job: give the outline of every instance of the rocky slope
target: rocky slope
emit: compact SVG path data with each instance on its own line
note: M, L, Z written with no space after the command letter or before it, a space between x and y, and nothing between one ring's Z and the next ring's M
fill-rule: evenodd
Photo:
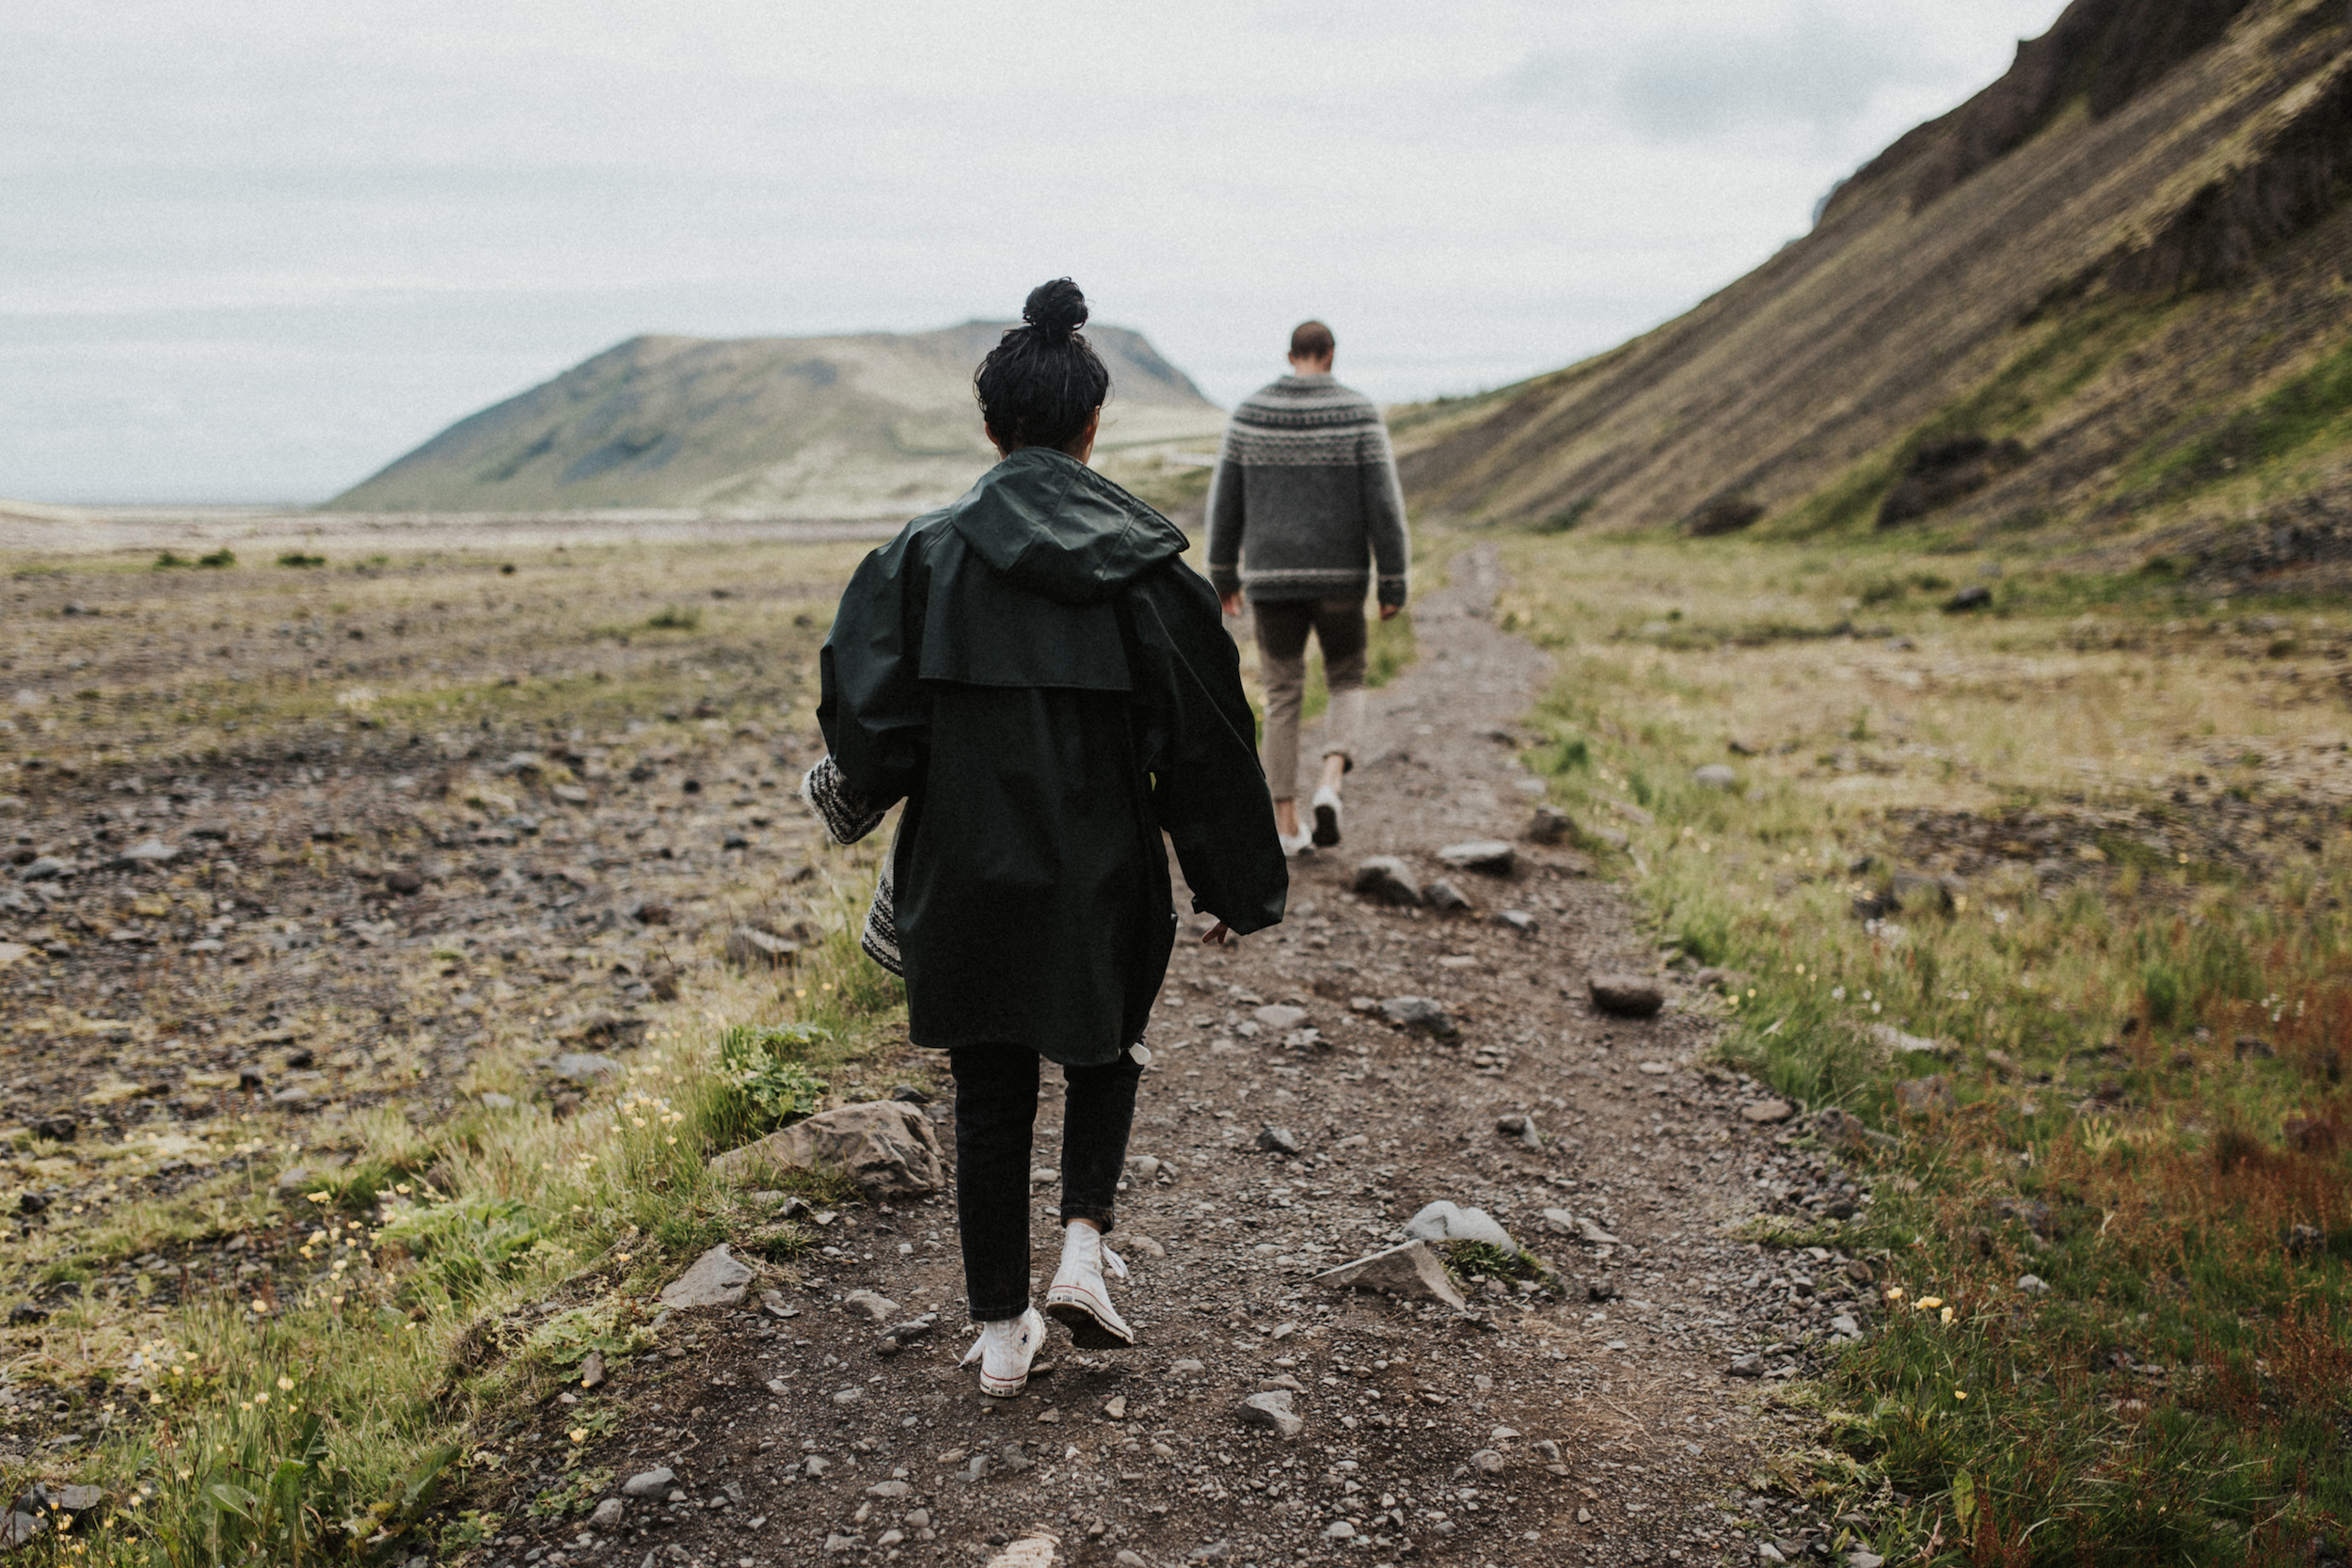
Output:
M726 340L649 336L629 339L539 387L465 419L327 504L344 512L517 512L577 508L666 507L803 519L904 517L957 496L993 458L982 436L971 392L971 372L1008 324L975 322L928 334ZM1102 447L1107 459L1146 460L1152 447L1216 433L1223 418L1184 375L1135 331L1097 325L1088 333L1114 376Z
M2009 74L1953 113L1911 132L1837 189L1812 232L1687 315L1595 359L1493 394L1399 412L1408 488L1426 511L1552 527L1753 526L1786 533L1951 522L1963 531L2202 522L2274 514L2327 540L2271 552L2269 566L2329 553L2344 502L2352 438L2352 368L2341 350L2352 313L2343 258L2352 247L2352 206L2342 200L2352 154L2352 10L2339 0L2075 0L2046 37L2023 45Z

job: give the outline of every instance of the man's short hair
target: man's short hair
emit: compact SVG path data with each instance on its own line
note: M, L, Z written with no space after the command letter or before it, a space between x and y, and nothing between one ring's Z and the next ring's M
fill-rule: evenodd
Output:
M1311 320L1301 324L1295 328L1291 337L1289 355L1294 359L1317 360L1333 356L1335 348L1335 339L1330 329L1320 321Z

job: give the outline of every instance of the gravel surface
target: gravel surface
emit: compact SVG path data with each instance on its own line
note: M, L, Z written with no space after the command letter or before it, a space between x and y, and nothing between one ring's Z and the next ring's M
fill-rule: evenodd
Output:
M1827 1555L1822 1527L1747 1488L1782 1418L1770 1395L1835 1334L1867 1323L1867 1268L1828 1249L1767 1252L1734 1234L1762 1210L1815 1216L1864 1199L1835 1164L1790 1144L1788 1111L1702 1058L1712 1035L1701 991L1661 970L1622 894L1575 851L1524 840L1535 792L1515 758L1510 726L1550 673L1548 658L1488 625L1496 567L1476 553L1417 609L1421 661L1375 697L1379 750L1351 776L1344 844L1299 863L1287 925L1220 952L1182 945L1155 1019L1117 1245L1136 1271L1121 1299L1143 1341L1132 1353L1078 1354L1057 1333L1045 1371L1018 1401L988 1401L956 1362L965 1344L952 1208L945 1196L843 1214L799 1275L768 1268L742 1308L676 1314L662 1348L612 1370L626 1433L596 1457L613 1481L578 1497L580 1514L658 1467L675 1477L593 1523L499 1539L494 1563L976 1561L1039 1529L1074 1561L1740 1561ZM1438 1200L1482 1212L1552 1269L1536 1280L1490 1279L1461 1263L1469 1309L1318 1285L1312 1276L1406 1240L1405 1223ZM1357 896L1357 863L1393 855L1425 883L1448 872L1470 908L1448 914ZM1660 982L1667 1006L1645 1020L1598 1012L1588 981L1596 972ZM1453 870L1437 851L1480 838L1514 841L1509 871ZM522 1466L562 1449L560 1409L510 1445ZM889 1343L862 1291L939 1330ZM1052 1265L1051 1191L1040 1184L1036 1258ZM1059 1099L1041 1105L1038 1164L1053 1164Z

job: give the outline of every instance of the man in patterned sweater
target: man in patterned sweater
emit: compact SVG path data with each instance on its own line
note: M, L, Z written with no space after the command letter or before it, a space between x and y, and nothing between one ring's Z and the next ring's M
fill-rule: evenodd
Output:
M1288 358L1294 372L1243 401L1229 424L1208 500L1210 578L1229 615L1239 615L1245 594L1254 612L1265 701L1263 760L1285 853L1341 842L1341 782L1353 762L1363 726L1367 633L1364 607L1376 562L1379 615L1395 616L1407 598L1409 543L1402 494L1384 423L1375 405L1331 376L1336 341L1326 325L1311 320L1294 330ZM1299 720L1305 682L1305 646L1311 629L1320 644L1330 698L1311 832L1301 830L1296 805Z

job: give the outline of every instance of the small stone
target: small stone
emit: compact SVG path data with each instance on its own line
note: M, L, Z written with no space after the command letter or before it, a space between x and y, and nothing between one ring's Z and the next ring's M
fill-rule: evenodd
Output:
M124 851L118 858L118 863L129 865L151 864L166 864L179 858L181 850L159 838L151 837L141 841Z
M1577 1217L1572 1212L1559 1208L1548 1208L1541 1212L1541 1217L1548 1228L1557 1234L1567 1236L1576 1236L1580 1234Z
M1548 846L1561 844L1573 830L1573 823L1566 814L1554 805L1542 804L1535 807L1524 835L1530 842Z
M1924 1053L1947 1058L1956 1054L1956 1048L1942 1041L1907 1033L1883 1022L1871 1025L1867 1032L1873 1041L1887 1052Z
M1532 937L1539 931L1539 923L1534 916L1526 911L1514 910L1504 910L1496 916L1497 921L1512 929L1522 937Z
M1109 1419L1115 1421L1124 1420L1127 1409L1127 1401L1125 1396L1117 1396L1106 1402L1103 1408L1103 1414Z
M1169 1370L1172 1374L1186 1375L1205 1372L1205 1363L1196 1358L1181 1358L1171 1363Z
M1637 1065L1637 1069L1645 1075L1653 1076L1663 1076L1670 1075L1673 1069L1671 1064L1661 1060L1650 1059L1640 1061Z
M826 1554L840 1554L857 1550L862 1544L862 1540L859 1536L832 1533L826 1537L822 1549Z
M606 1382L608 1374L605 1361L601 1352L592 1350L582 1359L580 1366L580 1386L584 1388L595 1388Z
M1987 607L1994 601L1991 588L1979 584L1961 588L1943 606L1946 613L1966 613Z
M1329 1524L1322 1533L1327 1540L1343 1541L1355 1539L1357 1535L1356 1527L1347 1519L1340 1519Z
M1353 881L1353 892L1376 902L1398 906L1418 906L1422 900L1422 888L1405 863L1396 857L1381 856L1367 859L1358 863Z
M1726 1374L1733 1377L1751 1379L1762 1377L1765 1369L1762 1356L1752 1354L1738 1357L1729 1363L1725 1370Z
M415 869L396 868L384 873L383 882L389 892L401 896L413 896L422 892L425 880Z
M1883 1557L1867 1550L1855 1549L1848 1552L1844 1560L1845 1568L1883 1568L1886 1560Z
M1588 988L1594 1005L1602 1011L1628 1017L1650 1017L1659 1012L1666 1000L1662 984L1647 977L1622 974L1596 974L1589 977Z
M1035 1166L1029 1174L1029 1180L1033 1186L1042 1186L1051 1184L1058 1179L1058 1173L1055 1168L1048 1166Z
M731 1255L728 1244L723 1243L707 1251L678 1278L661 1291L659 1298L663 1306L679 1309L710 1307L735 1307L741 1301L754 1272Z
M1725 791L1737 791L1740 783L1737 771L1727 765L1710 764L1695 768L1691 775L1692 782L1702 787Z
M1305 1022L1310 1014L1304 1007L1284 1004L1269 1004L1256 1008L1252 1015L1258 1022L1268 1030L1287 1032Z
M1760 1543L1756 1549L1758 1561L1769 1564L1785 1564L1788 1560L1787 1557L1771 1543Z
M914 1342L929 1336L936 1328L936 1319L926 1317L898 1323L887 1329L885 1338L901 1345Z
M73 875L74 868L71 862L53 856L39 856L19 869L18 877L21 881L37 882L59 879Z
M12 1550L32 1542L47 1527L46 1520L34 1514L18 1512L10 1512L0 1517L0 1548Z
M1427 1204L1405 1224L1405 1232L1407 1238L1439 1243L1471 1242L1516 1253L1518 1245L1504 1228L1482 1209L1462 1209L1451 1201L1439 1199Z
M2024 1293L2038 1296L2049 1294L2051 1288L2045 1281L2036 1275L2028 1273L2021 1275L2017 1281L2017 1289Z
M1858 1322L1850 1315L1840 1314L1831 1318L1829 1326L1833 1335L1842 1338L1851 1338L1860 1337L1861 1331Z
M887 1480L870 1485L865 1489L865 1496L885 1500L900 1498L910 1495L912 1488L906 1481Z
M725 942L724 956L728 962L743 969L771 970L786 967L799 951L799 945L774 934L745 924L733 928Z
M1579 1237L1586 1243L1596 1245L1610 1245L1622 1244L1616 1237L1588 1216L1578 1216L1576 1222Z
M1283 1441L1295 1440L1304 1430L1305 1422L1293 1409L1295 1396L1288 1389L1252 1394L1242 1402L1241 1417L1245 1424L1273 1431Z
M1439 879L1432 881L1425 890L1425 900L1430 907L1443 912L1456 912L1472 908L1471 901L1448 879Z
M1948 1114L1957 1109L1957 1097L1948 1078L1941 1073L1920 1078L1899 1080L1895 1086L1896 1102L1899 1113L1911 1117L1925 1117L1938 1113Z
M1498 1475L1505 1468L1505 1457L1494 1449L1478 1450L1470 1456L1470 1463L1473 1469L1486 1475Z
M1388 1022L1438 1038L1453 1038L1460 1033L1458 1025L1444 1006L1434 999L1415 996L1402 996L1381 1000L1376 1006Z
M1740 1109L1741 1117L1748 1122L1760 1125L1773 1125L1789 1120L1795 1114L1795 1107L1788 1101L1776 1099L1766 1099L1746 1103Z
M1268 1125L1263 1128L1256 1140L1256 1146L1260 1150L1278 1154L1287 1157L1294 1157L1301 1153L1302 1146L1296 1134L1290 1130Z
M1114 1561L1121 1568L1149 1568L1146 1559L1130 1549L1122 1549L1117 1553Z
M1315 1276L1312 1283L1394 1295L1404 1299L1435 1301L1462 1311L1468 1305L1448 1276L1441 1262L1426 1242L1416 1240L1355 1260ZM1199 1362L1178 1361L1170 1370L1202 1370Z
M555 1059L554 1069L556 1077L584 1086L625 1075L627 1070L622 1063L607 1055L584 1053L565 1053Z
M1581 1506L1576 1510L1576 1519L1579 1524L1588 1525L1592 1523L1594 1517L1588 1509Z
M902 1311L898 1304L870 1290L862 1289L851 1292L844 1300L844 1307L866 1313L876 1324L887 1324Z
M592 1528L609 1532L618 1528L625 1517L627 1507L623 1497L610 1497L600 1501L589 1517L589 1524Z
M658 1467L632 1477L622 1485L621 1494L625 1498L664 1497L676 1481L675 1473L668 1467Z
M1516 868L1516 847L1506 841L1490 839L1470 841L1446 847L1437 851L1437 858L1451 868L1501 876L1510 874Z
M865 1389L856 1386L850 1386L836 1391L831 1396L832 1402L840 1406L848 1406L860 1402L865 1397Z

